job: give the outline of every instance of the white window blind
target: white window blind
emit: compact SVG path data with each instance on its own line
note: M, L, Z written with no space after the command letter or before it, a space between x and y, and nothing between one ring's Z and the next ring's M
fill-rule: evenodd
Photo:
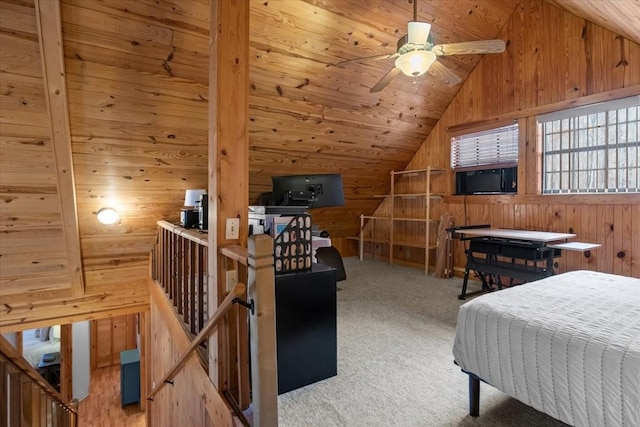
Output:
M640 96L625 98L569 109L538 116L542 131L543 193L597 193L640 192Z
M518 157L518 124L511 125L454 137L451 140L451 165L452 169L480 169L480 167L495 166L505 167L517 165Z

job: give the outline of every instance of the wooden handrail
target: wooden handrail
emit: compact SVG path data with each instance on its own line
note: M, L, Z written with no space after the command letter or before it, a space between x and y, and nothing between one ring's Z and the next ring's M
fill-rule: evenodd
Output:
M233 303L233 299L245 293L245 285L239 282L230 293L229 293L218 307L203 329L198 334L191 343L189 347L186 351L175 364L171 370L163 377L158 386L149 394L148 399L152 399L164 386L169 380L175 376L184 365L189 357L198 346L203 339L207 337L212 330L227 312Z
M236 261L241 264L247 266L247 262L249 255L247 248L242 247L238 245L228 245L226 246L221 246L219 250L221 254L230 259Z
M65 401L61 394L50 385L35 369L32 365L27 362L9 342L0 334L0 351L15 367L26 375L42 389L48 395L49 395L67 410L76 415L78 410Z
M197 230L187 229L184 228L179 225L174 224L164 220L157 221L158 226L167 230L179 236L187 239L208 248L208 240L207 234L201 232Z

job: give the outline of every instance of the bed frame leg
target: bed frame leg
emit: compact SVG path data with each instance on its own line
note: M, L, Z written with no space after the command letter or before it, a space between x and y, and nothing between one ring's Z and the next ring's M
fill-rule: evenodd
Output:
M480 380L473 375L469 375L469 401L470 415L473 417L479 417L480 392Z

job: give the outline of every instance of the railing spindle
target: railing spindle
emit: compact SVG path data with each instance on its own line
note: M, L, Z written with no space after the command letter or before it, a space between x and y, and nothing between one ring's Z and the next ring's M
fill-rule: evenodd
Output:
M189 315L189 308L190 288L189 281L190 277L189 268L190 256L189 258L190 244L191 243L188 239L183 239L182 244L182 264L181 287L183 295L182 300L182 314L183 322L188 325L190 316Z
M196 255L197 247L195 242L190 241L189 244L189 260L190 265L189 272L189 288L190 292L189 305L189 321L190 329L192 334L196 334L196 312L197 308L196 301Z
M175 274L176 250L176 242L177 238L176 234L172 233L170 235L170 251L169 253L170 257L169 266L170 270L169 283L169 298L175 306L175 283L176 279Z
M167 284L168 286L168 279L169 275L168 273L169 269L168 248L168 242L169 234L168 230L163 229L162 232L162 257L161 255L162 269L163 271L161 281L161 285L165 293L168 293Z
M206 264L206 260L204 248L203 246L198 246L197 267L198 275L197 273L198 287L198 300L197 304L198 318L198 330L202 329L204 325L204 301L206 300L205 287L205 282L206 272L204 268Z
M176 280L176 292L174 306L177 308L178 314L183 314L183 286L184 282L183 269L183 265L185 260L184 255L184 243L186 239L180 237L179 233L176 237L176 263L175 261L176 270L175 274Z

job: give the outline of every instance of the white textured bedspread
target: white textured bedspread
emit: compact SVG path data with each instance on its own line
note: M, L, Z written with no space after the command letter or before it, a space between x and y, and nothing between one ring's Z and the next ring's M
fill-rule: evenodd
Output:
M573 271L478 297L460 307L453 351L455 359L462 369L475 375L511 396L566 423L576 426L640 426L640 279L588 271Z

